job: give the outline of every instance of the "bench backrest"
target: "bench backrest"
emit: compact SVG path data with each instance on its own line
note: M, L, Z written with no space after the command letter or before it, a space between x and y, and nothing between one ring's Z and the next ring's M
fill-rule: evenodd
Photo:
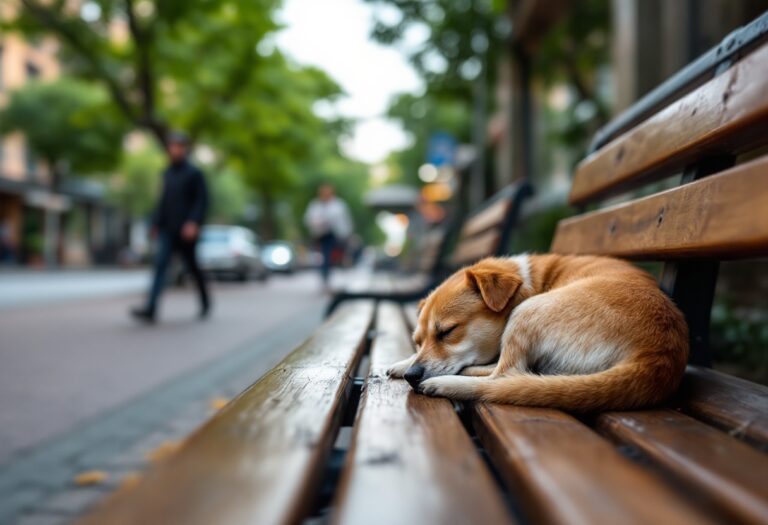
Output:
M417 259L415 262L415 270L422 273L431 274L437 272L440 264L440 260L446 244L448 236L448 231L446 227L436 227L425 233L422 238L419 244L419 251Z
M504 188L483 204L480 208L465 219L461 227L456 245L449 259L449 267L454 268L470 264L484 257L505 254L510 235L516 224L523 201L532 194L532 187L525 181L520 181Z
M570 203L582 207L601 203L606 199L682 172L678 187L569 218L559 222L551 250L556 253L609 255L639 260L665 261L660 285L677 303L686 315L691 333L692 363L709 364L711 360L708 347L709 318L718 270L718 260L768 255L768 154L760 149L768 144L768 44L763 44L719 74L632 128L617 136L582 161L577 168L569 198Z

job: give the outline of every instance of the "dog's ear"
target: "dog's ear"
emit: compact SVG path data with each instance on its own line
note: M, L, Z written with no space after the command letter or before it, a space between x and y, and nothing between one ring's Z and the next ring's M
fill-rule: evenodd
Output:
M417 309L417 314L420 314L424 307L426 303L426 299L422 299L418 302Z
M491 269L471 268L465 271L466 278L468 283L471 288L479 292L483 300L489 308L495 312L501 312L507 305L523 281L516 275Z

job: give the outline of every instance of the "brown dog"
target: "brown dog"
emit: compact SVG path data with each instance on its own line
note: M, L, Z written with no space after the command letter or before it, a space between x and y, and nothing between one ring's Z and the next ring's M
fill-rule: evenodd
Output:
M392 377L404 377L417 392L462 400L477 400L583 411L635 408L660 403L676 389L685 369L688 353L688 332L683 315L659 289L652 276L626 262L606 257L543 255L522 255L511 258L488 258L449 277L421 303L418 324L413 337L418 353L392 366L388 372Z

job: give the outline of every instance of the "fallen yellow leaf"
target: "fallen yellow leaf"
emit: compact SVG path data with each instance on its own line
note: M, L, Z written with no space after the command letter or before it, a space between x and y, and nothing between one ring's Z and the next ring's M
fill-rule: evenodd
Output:
M103 471L97 470L89 470L91 471L86 471L79 474L74 477L74 484L81 486L92 485L100 483L109 478L109 474Z
M147 459L152 462L157 462L162 460L172 455L177 451L180 446L181 442L177 441L166 441L153 450L146 454Z
M225 398L219 397L212 399L209 404L210 408L215 410L219 410L221 409L228 404L229 400Z
M122 478L119 487L118 485L118 490L126 490L130 489L138 484L141 479L141 474L137 472L129 472Z

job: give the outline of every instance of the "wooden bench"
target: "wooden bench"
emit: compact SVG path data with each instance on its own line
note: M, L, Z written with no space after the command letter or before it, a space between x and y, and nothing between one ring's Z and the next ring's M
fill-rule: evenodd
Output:
M708 346L709 320L719 259L768 256L768 96L768 44L763 44L726 68L718 68L716 76L628 129L620 131L578 166L569 200L578 207L599 206L608 198L615 199L609 206L559 222L551 251L566 254L599 254L664 263L660 285L682 307L691 329L692 362L709 366L712 359ZM768 388L692 365L676 398L664 407L639 411L596 414L578 419L557 410L479 404L470 408L474 429L509 490L518 495L524 516L535 523L686 523L691 522L768 523ZM617 205L615 197L682 172L679 187Z
M369 283L335 293L326 310L326 315L332 313L338 305L346 301L364 299L387 300L403 303L414 301L423 297L453 270L488 256L504 254L523 202L532 194L532 188L526 180L505 187L488 200L476 211L464 219L457 227L458 237L452 251L449 245L452 240L450 231L445 229L434 230L426 235L420 247L422 255L418 274L407 278L392 274L374 274Z
M187 524L296 523L526 523L587 524L768 523L768 388L692 364L678 394L665 407L576 417L557 410L485 404L455 406L448 400L415 394L404 381L385 378L384 368L414 352L410 336L416 317L415 305L366 299L344 302L305 344L234 400L185 442L178 453L148 473L139 485L119 491L83 521L90 524L181 523ZM576 206L600 205L605 199L683 170L680 187L601 208L560 222L551 249L559 253L594 253L665 262L660 285L680 304L691 326L693 360L705 364L709 361L706 329L719 259L768 255L768 155L754 151L768 142L768 45L754 50L734 65L634 126L619 132L578 166L570 199ZM480 227L466 227L466 238L480 238ZM747 150L752 159L742 163L738 155Z

